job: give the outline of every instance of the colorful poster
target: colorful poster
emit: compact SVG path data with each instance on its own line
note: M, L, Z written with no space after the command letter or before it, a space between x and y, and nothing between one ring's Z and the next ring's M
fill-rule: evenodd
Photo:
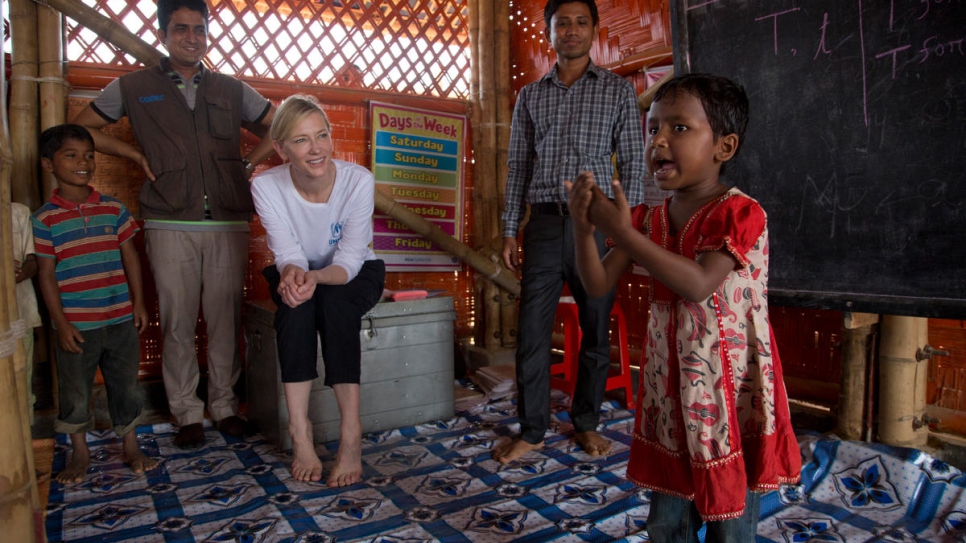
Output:
M437 226L448 235L462 241L463 214L462 210L463 162L466 117L380 103L372 103L370 109L372 124L372 169L376 182L376 189ZM459 260L407 228L397 220L376 210L374 217L374 251L385 263L388 271L451 271L460 269Z

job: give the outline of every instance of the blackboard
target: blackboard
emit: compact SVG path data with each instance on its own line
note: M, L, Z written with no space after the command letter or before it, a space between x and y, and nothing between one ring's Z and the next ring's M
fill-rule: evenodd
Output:
M726 180L758 200L768 213L771 251L769 283L770 303L902 315L966 318L966 0L676 0L671 4L676 73L708 72L732 78L744 86L751 102L751 120L743 149L725 174Z

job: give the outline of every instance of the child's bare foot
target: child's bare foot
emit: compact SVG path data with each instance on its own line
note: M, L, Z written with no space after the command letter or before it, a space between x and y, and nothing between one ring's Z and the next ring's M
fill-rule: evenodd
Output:
M76 452L72 456L72 458L64 470L57 474L54 479L58 482L65 484L78 483L83 481L86 475L89 464L89 457L85 456L80 458Z
M588 431L586 432L576 432L575 437L576 443L582 448L584 452L591 456L607 456L611 451L612 443L594 431Z
M295 480L303 482L317 482L321 480L322 476L322 463L315 451L311 430L306 433L302 433L290 432L292 443L292 455L293 457L291 469L292 476Z
M122 438L123 442L123 460L131 469L135 474L140 474L154 469L158 467L158 461L145 455L139 448L135 431L131 431Z
M353 438L342 438L340 442L335 465L332 470L327 479L327 487L342 487L349 486L362 480L362 467L361 460L362 448L361 437L357 439Z
M90 452L87 446L85 433L70 434L73 449L70 460L64 470L55 476L54 480L60 483L65 484L78 483L83 481L86 476L90 461Z
M536 444L529 443L519 438L515 438L496 447L491 454L492 458L500 463L505 465L522 457L532 451L541 449L543 446L543 441Z

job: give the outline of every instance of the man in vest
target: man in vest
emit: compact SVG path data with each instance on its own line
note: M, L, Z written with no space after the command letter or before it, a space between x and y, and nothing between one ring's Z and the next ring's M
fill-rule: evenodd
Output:
M248 181L255 165L274 152L267 137L246 157L241 157L241 125L270 127L275 108L245 82L207 70L201 62L208 48L208 7L204 0L158 0L158 37L170 54L157 66L126 74L111 83L72 121L87 127L94 136L96 151L131 159L142 167L147 177L139 194L140 213L144 223L146 248L157 286L163 341L163 377L170 410L180 428L173 443L184 450L204 445L204 402L198 398L199 368L195 352L195 332L200 301L207 327L208 343L208 409L220 432L240 438L246 431L246 422L236 415L238 401L232 389L240 374L238 343L241 305L248 258L248 222L254 209ZM127 115L141 150L99 130Z

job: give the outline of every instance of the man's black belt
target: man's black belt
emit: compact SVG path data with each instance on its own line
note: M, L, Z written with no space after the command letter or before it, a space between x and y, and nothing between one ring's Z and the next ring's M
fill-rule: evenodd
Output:
M566 203L554 202L549 202L545 203L538 203L530 205L531 214L548 215L554 215L564 217L569 217L570 215L569 210Z

